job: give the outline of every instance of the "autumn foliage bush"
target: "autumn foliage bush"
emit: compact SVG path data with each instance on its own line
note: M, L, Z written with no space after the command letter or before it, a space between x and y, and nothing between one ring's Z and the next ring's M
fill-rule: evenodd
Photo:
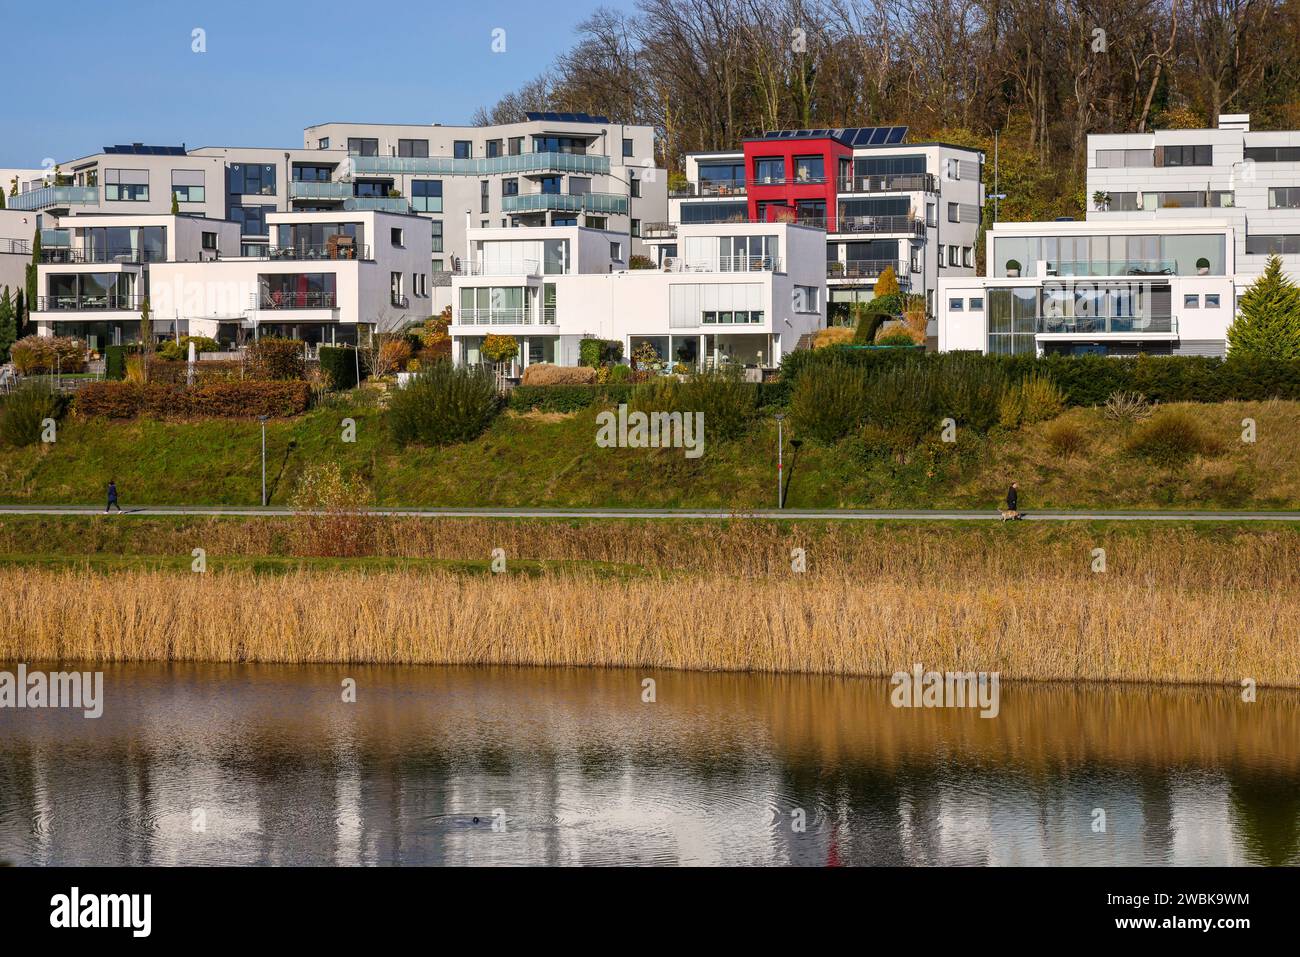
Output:
M597 369L586 366L568 367L545 363L533 363L524 370L522 381L524 385L586 385L595 384L597 377Z
M64 373L79 373L84 371L86 366L85 345L81 340L69 337L29 335L14 342L10 350L11 360L19 372L24 375L51 373L58 371Z
M306 412L310 401L310 388L306 382L266 381L251 380L240 382L217 382L189 387L169 383L97 382L88 384L77 393L73 410L82 417L131 418L139 416L158 418L247 418L259 416L284 417Z
M298 340L269 337L263 337L248 345L246 354L251 377L255 379L276 380L290 380L303 379L305 375L304 343Z

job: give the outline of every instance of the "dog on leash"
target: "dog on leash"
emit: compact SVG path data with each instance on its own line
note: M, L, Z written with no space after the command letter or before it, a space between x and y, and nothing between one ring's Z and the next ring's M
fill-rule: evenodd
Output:
M1010 520L1021 520L1025 516L1016 509L1000 509L1001 522L1004 522Z

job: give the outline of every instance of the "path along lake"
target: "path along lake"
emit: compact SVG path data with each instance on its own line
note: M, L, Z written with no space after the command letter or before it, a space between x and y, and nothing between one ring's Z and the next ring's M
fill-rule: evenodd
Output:
M1022 865L1300 864L1300 692L1262 689L1252 704L1233 689L1002 683L1000 713L989 720L974 710L894 709L887 680L602 669L196 665L108 665L102 718L88 719L75 710L0 710L0 860L15 864L473 864ZM345 678L356 680L356 703L342 700ZM654 702L643 701L645 678L654 678Z

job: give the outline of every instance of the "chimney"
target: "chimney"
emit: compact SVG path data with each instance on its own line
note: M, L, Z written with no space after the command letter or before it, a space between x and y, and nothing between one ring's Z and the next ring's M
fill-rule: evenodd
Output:
M1250 131L1250 114L1245 113L1243 114L1220 114L1218 118L1218 128L1221 130L1232 130L1246 132Z

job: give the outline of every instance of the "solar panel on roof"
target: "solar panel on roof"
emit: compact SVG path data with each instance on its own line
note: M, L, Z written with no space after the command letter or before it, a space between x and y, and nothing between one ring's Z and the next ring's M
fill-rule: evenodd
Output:
M599 123L610 123L609 118L602 116L594 116L586 113L575 112L527 111L524 117L530 121L562 122Z

